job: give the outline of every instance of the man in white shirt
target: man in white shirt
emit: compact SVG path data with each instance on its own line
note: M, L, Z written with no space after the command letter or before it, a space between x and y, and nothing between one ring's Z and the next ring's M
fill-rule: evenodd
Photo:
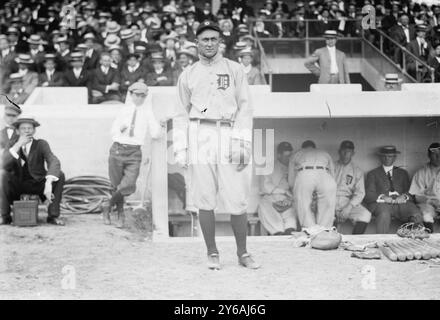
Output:
M156 119L150 104L146 104L146 100L148 93L148 88L146 84L140 82L136 82L129 87L128 90L132 102L131 105L123 107L113 123L111 131L113 143L110 150L109 163L109 175L113 190L112 196L108 203L104 204L102 210L105 224L110 224L110 212L115 205L118 213L118 220L117 227L122 228L124 224L124 197L128 196L135 192L136 188L136 181L139 174L142 157L141 147L144 143L147 131L147 129L153 139L159 138L162 132L161 124Z
M344 53L336 49L337 33L335 30L327 30L324 35L326 42L326 47L317 49L306 61L304 64L307 69L318 77L319 77L318 83L331 84L339 84L350 83L350 78L345 55Z

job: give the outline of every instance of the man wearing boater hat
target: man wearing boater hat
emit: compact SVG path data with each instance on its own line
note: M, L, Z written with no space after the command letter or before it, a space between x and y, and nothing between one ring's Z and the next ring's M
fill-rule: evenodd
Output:
M128 88L131 101L130 105L122 107L120 112L113 123L111 131L113 143L110 150L109 161L109 175L113 190L112 196L108 203L105 203L102 208L103 218L105 224L111 224L111 219L110 215L112 210L116 205L118 216L117 227L123 228L124 222L124 198L135 192L136 188L136 183L139 173L142 156L141 148L145 141L147 130L149 131L152 138L158 138L161 134L161 125L156 119L152 110L152 106L145 103L148 93L148 89L147 85L141 82L136 82Z
M415 200L417 205L421 211L425 227L429 229L433 232L434 230L434 219L439 216L440 208L440 143L435 142L428 146L428 154L429 162L417 171L413 177L409 191L410 194L415 196Z
M218 25L210 21L203 21L196 30L196 39L200 60L185 69L179 78L177 86L178 90L177 113L174 119L173 145L177 164L188 169L191 200L199 212L199 220L207 248L208 268L217 270L221 268L215 237L215 212L231 213L231 223L237 246L238 263L246 268L255 269L260 267L249 254L246 247L247 227L247 210L251 181L252 168L249 164L252 152L252 106L246 76L242 68L238 63L223 57L218 50L221 39Z
M21 108L16 104L14 102L10 101L8 97L6 97L7 103L4 108L4 114L3 119L5 123L5 127L0 132L0 153L4 151L2 150L8 145L10 140L14 140L17 136L15 128L13 124L17 119L22 112Z
M324 34L326 41L326 47L317 49L306 61L304 64L307 69L319 78L318 83L323 84L341 84L350 83L350 77L345 54L341 51L336 49L337 33L335 30L326 30Z
M381 164L378 168L374 169L367 174L365 188L366 194L364 202L369 210L376 218L377 233L384 234L389 232L391 218L393 217L404 222L413 222L419 224L422 222L422 216L417 206L415 205L409 192L410 184L410 179L407 171L399 167L393 165L399 152L394 145L380 147L378 154Z
M60 204L65 177L61 170L60 160L53 153L47 141L34 138L36 127L41 125L32 117L22 115L12 124L17 132L18 136L11 140L3 152L3 167L5 171L2 177L2 187L0 191L0 208L2 219L1 224L10 224L12 221L10 213L13 201L20 199L20 195L25 194L35 194L39 196L41 200L48 204L48 213L47 222L51 224L60 225L64 225L63 221L59 219L60 211Z

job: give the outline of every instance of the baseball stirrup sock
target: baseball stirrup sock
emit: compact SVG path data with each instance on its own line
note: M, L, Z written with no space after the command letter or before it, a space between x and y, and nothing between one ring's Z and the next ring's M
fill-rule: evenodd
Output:
M353 229L352 234L364 234L365 231L368 225L368 223L360 221L357 221Z
M207 248L208 254L209 255L215 253L219 254L218 253L215 240L215 216L213 210L199 210L199 220L202 231Z
M247 227L247 215L245 212L244 214L238 215L231 215L231 223L235 238L237 246L237 254L240 258L243 254L247 253L246 245Z
M112 207L116 204L123 201L123 195L119 192L121 191L116 191L112 196L110 200L110 206Z

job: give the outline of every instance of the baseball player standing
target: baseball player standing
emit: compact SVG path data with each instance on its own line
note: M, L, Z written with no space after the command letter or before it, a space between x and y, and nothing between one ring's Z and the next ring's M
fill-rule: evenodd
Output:
M190 181L190 198L199 212L199 220L207 248L208 258L208 268L220 270L219 254L215 240L215 212L231 213L231 222L237 246L238 262L244 267L253 269L260 268L246 250L247 224L247 209L251 180L251 166L246 164L250 162L253 119L247 80L242 67L237 63L223 57L218 50L220 42L220 29L213 21L202 22L196 32L198 50L200 60L185 69L178 79L177 113L173 123L174 149L176 162L183 167L187 167Z
M329 154L322 150L317 149L313 141L305 141L302 145L302 149L293 155L289 164L288 182L293 189L294 204L301 227L310 227L315 225L319 225L328 228L333 226L335 214L336 194L336 183L334 177L334 167L333 162ZM311 205L314 192L317 196L317 209L316 216L312 210Z

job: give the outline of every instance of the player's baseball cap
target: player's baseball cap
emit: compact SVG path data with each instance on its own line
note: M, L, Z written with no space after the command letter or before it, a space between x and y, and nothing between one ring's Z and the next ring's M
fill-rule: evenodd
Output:
M354 150L355 148L354 143L352 141L348 140L343 140L345 141L342 141L340 146L340 150L349 149L350 149Z
M293 151L293 149L292 145L288 142L285 141L280 143L279 144L277 147L277 153L282 153L286 151Z
M214 30L220 33L221 31L220 27L216 23L212 21L207 20L203 22L202 22L197 29L196 33L196 37L197 36L205 30L211 29L209 30Z
M428 147L428 151L433 152L439 151L440 147L440 143L436 142L433 143L429 145L431 146Z
M129 92L132 93L138 94L142 94L146 95L148 92L148 86L144 83L140 82L136 82L132 84L128 89Z

